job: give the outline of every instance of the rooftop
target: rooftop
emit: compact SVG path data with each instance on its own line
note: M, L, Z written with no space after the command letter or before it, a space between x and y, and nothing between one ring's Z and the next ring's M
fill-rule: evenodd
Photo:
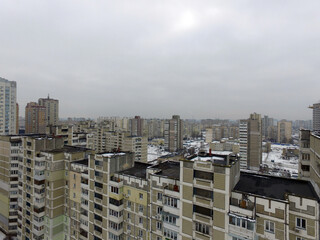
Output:
M213 153L209 153L194 155L186 158L191 161L193 161L199 160L200 161L211 161L213 165L214 164L223 166L227 166L231 165L239 159L239 158L237 155L233 154L230 152L215 152Z
M128 175L133 176L139 178L146 179L146 171L148 167L152 166L151 164L139 162L134 162L134 167L127 169L123 171L118 172L118 174Z
M241 172L240 179L233 191L237 191L252 194L266 197L275 199L286 200L285 195L290 194L302 197L320 200L315 191L311 183L308 181L293 179L264 175L245 172Z
M81 165L88 166L88 159L84 159L82 160L72 161L71 164L77 164Z
M152 169L158 169L159 171L153 174L157 175L164 176L175 179L179 179L180 177L180 162L170 161L165 161L151 167L149 168Z
M61 148L60 148L49 150L44 151L44 152L51 153L61 153L63 152L70 153L83 152L88 150L90 150L86 148L73 146L66 145Z

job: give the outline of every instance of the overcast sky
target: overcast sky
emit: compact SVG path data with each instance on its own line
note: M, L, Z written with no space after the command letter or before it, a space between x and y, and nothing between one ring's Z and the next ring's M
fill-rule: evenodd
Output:
M24 114L26 103L48 95L60 100L60 117L134 116L166 118L178 113L182 118L225 118L236 119L248 117L250 113L256 112L280 119L312 119L312 112L306 106L320 100L320 4L320 0L300 1L264 1L226 1L148 0L144 1L134 0L123 1L89 0L46 0L0 0L0 77L16 81L18 86L18 101L20 105L20 115Z

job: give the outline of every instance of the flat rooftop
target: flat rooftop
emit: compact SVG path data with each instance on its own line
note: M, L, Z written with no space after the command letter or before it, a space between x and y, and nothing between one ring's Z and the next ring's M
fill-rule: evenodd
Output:
M70 153L83 152L89 150L89 149L81 147L72 146L66 145L65 145L61 148L54 149L50 150L46 150L42 152L54 153L58 153L65 152Z
M238 157L230 152L219 152L215 153L210 153L212 154L207 153L204 155L194 155L186 158L189 160L192 161L209 161L213 164L224 166L232 165L233 163L237 161ZM229 160L228 162L228 158L229 156Z
M165 161L151 167L149 168L152 169L158 169L159 171L153 174L156 174L154 175L164 176L175 179L180 179L180 162L170 161Z
M315 191L311 183L308 181L293 179L279 177L252 173L245 172L241 172L240 179L233 191L237 191L266 197L276 199L285 200L285 195L290 194L306 198L316 199L318 201L320 200Z
M84 159L82 160L72 161L71 164L78 164L86 166L88 166L88 159Z
M152 166L151 164L139 162L134 162L134 167L127 169L123 171L117 172L119 174L127 175L139 178L146 179L146 172L148 167Z

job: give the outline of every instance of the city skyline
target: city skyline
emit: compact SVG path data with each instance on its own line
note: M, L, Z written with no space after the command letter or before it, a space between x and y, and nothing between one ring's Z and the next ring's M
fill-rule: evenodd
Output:
M155 3L147 1L129 2L99 2L71 1L67 3L61 1L43 2L32 1L17 3L13 1L2 1L0 5L0 25L2 32L0 51L1 77L18 83L17 101L21 107L20 117L27 103L39 97L50 96L61 101L61 118L67 117L132 116L139 115L145 118L156 117L170 118L173 114L179 114L183 119L192 118L202 119L215 118L241 119L254 112L280 119L311 119L312 114L308 106L319 101L318 90L320 86L318 75L319 50L318 46L320 16L317 11L320 5L316 0L301 4L297 1L292 1L287 5L273 0L263 4L249 1L240 3L180 1Z

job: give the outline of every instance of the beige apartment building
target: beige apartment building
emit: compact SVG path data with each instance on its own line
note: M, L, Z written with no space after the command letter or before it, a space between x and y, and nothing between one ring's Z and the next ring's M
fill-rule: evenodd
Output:
M123 143L122 150L125 151L129 151L134 153L135 155L135 161L143 162L147 162L147 152L148 142L146 137L132 136L125 136Z
M45 107L40 105L35 102L31 102L29 103L28 103L25 109L25 133L30 134L44 134L46 131L46 109Z
M240 120L239 127L239 135L240 145L239 147L241 159L241 163L240 165L242 169L259 170L262 162L262 124L261 115L256 113L252 113L254 114L250 114L250 119Z
M164 126L165 149L170 152L175 152L183 149L183 121L181 120L179 115L173 115L171 119L165 121Z
M38 104L45 107L46 109L45 115L45 119L46 125L57 125L59 121L59 100L49 98L49 94L47 98L41 98L38 100Z
M20 136L0 136L0 207L0 227L1 231L5 233L9 236L16 236L17 232L18 208L18 176L19 164L22 159L22 152L21 148L22 144L22 140Z
M277 142L280 143L290 143L290 142L292 138L292 122L290 121L282 120L277 123Z

